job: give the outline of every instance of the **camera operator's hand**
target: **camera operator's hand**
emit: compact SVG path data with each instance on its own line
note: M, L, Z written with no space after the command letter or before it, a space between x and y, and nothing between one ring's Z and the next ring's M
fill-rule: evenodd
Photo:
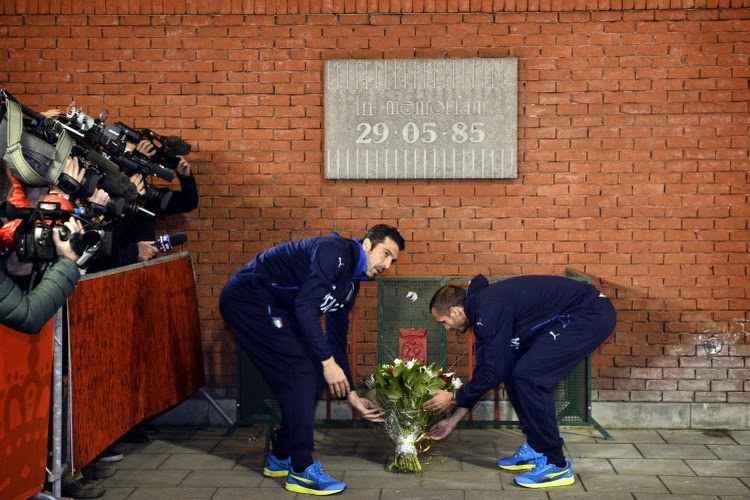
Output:
M149 158L151 158L156 152L156 148L153 143L143 138L136 147L136 151L137 151Z
M101 189L97 188L92 196L88 198L88 201L92 203L97 204L103 207L106 207L110 200L109 194L105 191Z
M61 110L56 108L39 113L46 117L50 118L54 118L61 115L65 114L66 113Z
M85 175L85 170L79 163L79 159L74 156L68 156L63 167L62 172L68 175L80 183L83 179Z
M134 184L139 195L145 194L145 183L143 178L141 174L135 174L130 177L130 181Z
M138 261L147 261L155 257L158 253L158 249L154 246L152 242L145 241L141 241L137 243L138 251Z
M75 233L79 233L83 231L81 223L77 220L71 217L69 220L62 224L64 224L70 232L70 236L64 242L60 236L60 228L57 226L54 227L52 237L58 256L62 256L67 257L76 262L80 256L74 252L69 241Z
M179 175L186 177L191 175L190 164L182 156L178 156L179 160L176 170Z

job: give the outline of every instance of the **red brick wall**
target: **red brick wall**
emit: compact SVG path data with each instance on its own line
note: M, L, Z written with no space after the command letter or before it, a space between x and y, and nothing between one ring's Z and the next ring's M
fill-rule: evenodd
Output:
M567 266L597 276L620 312L616 332L594 357L598 400L750 402L750 339L743 328L749 306L748 183L750 140L750 2L723 0L393 1L232 1L86 2L30 0L0 4L0 83L33 108L65 107L72 97L92 115L107 107L111 120L181 135L196 147L191 156L202 192L198 212L162 221L162 228L187 230L196 270L209 386L235 393L235 347L217 311L217 297L229 274L259 251L277 243L335 230L346 236L361 235L368 226L382 221L399 225L409 244L391 276L548 273L561 274ZM322 174L322 60L334 58L440 58L517 56L519 63L518 179L497 181L326 181ZM374 286L366 286L357 311L361 374L374 357L377 325ZM707 357L702 345L712 324L726 344L720 356Z

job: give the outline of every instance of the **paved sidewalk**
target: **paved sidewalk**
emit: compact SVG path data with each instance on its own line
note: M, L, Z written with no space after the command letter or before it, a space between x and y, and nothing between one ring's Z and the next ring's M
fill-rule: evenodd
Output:
M419 474L395 474L384 471L384 465L394 447L380 430L359 428L319 428L316 432L316 458L322 461L325 471L349 485L344 492L333 497L369 500L440 499L452 500L527 499L608 499L655 500L667 497L693 500L750 498L750 431L636 430L610 430L614 440L606 441L595 430L587 428L567 428L564 434L567 454L572 457L576 483L571 486L529 491L512 483L513 473L499 470L494 463L498 457L511 454L522 441L520 431L512 429L458 429L446 440L433 447L423 460L423 472ZM200 499L223 500L256 499L309 499L315 497L284 491L282 479L267 479L260 474L264 433L261 427L240 428L229 437L222 437L224 428L195 429L171 427L159 429L148 445L119 444L115 447L126 455L115 475L100 482L107 491L104 499Z

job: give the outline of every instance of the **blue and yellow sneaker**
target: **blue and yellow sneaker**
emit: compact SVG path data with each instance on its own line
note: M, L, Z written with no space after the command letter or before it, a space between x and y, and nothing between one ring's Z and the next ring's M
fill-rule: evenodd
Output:
M283 477L287 476L291 465L291 458L289 457L283 460L278 458L268 451L265 455L263 472L262 472L265 477Z
M525 441L512 456L498 459L497 463L500 468L507 470L526 470L533 469L536 465L534 461L536 459L543 456L532 449Z
M543 456L535 460L536 465L533 469L514 478L514 482L520 486L531 488L542 488L571 485L575 482L570 459L566 459L565 467L558 467L552 464L548 464L546 457Z
M341 492L346 488L346 484L335 479L329 476L323 472L320 462L316 461L300 473L290 470L287 479L285 486L285 490L302 493L321 496L330 495Z

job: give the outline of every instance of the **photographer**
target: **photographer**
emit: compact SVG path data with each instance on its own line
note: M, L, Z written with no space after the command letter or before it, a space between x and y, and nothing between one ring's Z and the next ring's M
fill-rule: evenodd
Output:
M137 212L126 219L113 224L113 249L111 258L95 262L93 270L101 270L150 260L158 255L159 251L154 244L156 237L156 219L152 216ZM169 187L160 187L154 188L157 194L145 204L144 208L158 215L169 215L189 212L198 207L199 196L195 178L192 174L190 165L183 157L180 157L175 170L180 186L180 190L175 190ZM141 140L138 145L129 143L128 145L149 159L157 152L155 147L149 140ZM130 177L139 194L143 193L146 186L145 180L141 174L135 174Z
M81 275L80 271L75 262L79 256L72 250L70 241L62 241L59 227L54 227L52 237L57 254L57 260L46 271L40 283L25 296L23 292L6 272L4 262L0 269L0 323L19 331L30 334L38 332L41 328L65 302L73 290ZM0 161L0 201L6 201L12 188L11 177L8 166L4 161ZM63 224L73 233L82 231L81 223L72 218ZM8 257L7 252L3 257Z

